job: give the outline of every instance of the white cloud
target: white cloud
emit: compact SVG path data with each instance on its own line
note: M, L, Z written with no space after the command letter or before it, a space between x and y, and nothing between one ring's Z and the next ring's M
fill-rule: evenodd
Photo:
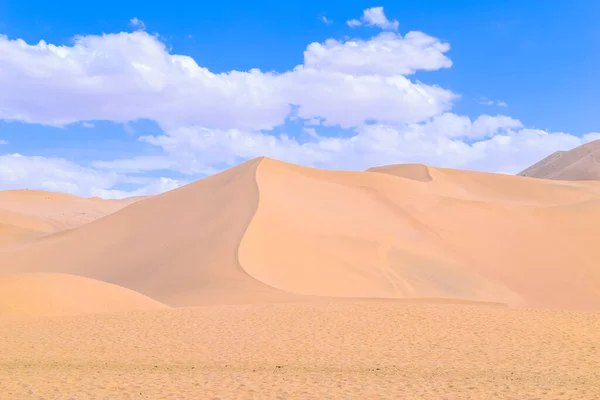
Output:
M370 26L376 26L382 29L387 30L397 30L399 26L398 20L388 20L384 13L383 7L373 7L364 10L360 20L352 19L347 21L348 26L355 27L363 25Z
M165 129L198 124L214 129L269 129L283 123L290 114L290 105L300 106L301 114L324 118L328 123L349 126L384 117L386 121L413 122L427 118L450 108L455 95L450 91L410 80L402 76L418 69L431 70L450 66L450 60L444 56L448 45L420 32L411 32L405 36L386 34L364 41L314 43L308 46L305 56L305 64L280 74L263 72L255 69L246 72L234 71L216 74L200 66L191 57L170 54L158 39L143 31L136 32L77 37L73 46L55 46L42 41L34 45L0 35L0 119L13 120L59 126L79 121L106 120L121 122L144 118L156 121ZM340 109L361 110L346 119ZM328 99L315 107L313 99ZM49 102L43 100L50 97L57 101Z
M403 37L399 34L386 31L368 40L350 40L343 42L333 39L327 40L323 43L311 43L304 53L304 67L324 71L333 71L350 75L372 75L391 76L412 74L419 70L435 70L452 67L452 62L444 53L450 50L450 45L424 33L412 30Z
M93 123L84 121L83 123L82 121L82 126L85 128L94 128L95 125Z
M0 145L4 145L8 144L8 141L0 139Z
M583 139L585 143L597 140L600 140L600 132L592 132L594 133L590 133L583 135Z
M288 93L294 104L299 104L297 115L302 118L309 119L320 117L324 125L338 125L344 128L358 126L370 120L375 120L391 123L410 123L422 121L450 109L457 96L453 93L440 87L412 82L404 76L354 75L310 69L299 69L294 72L294 84L290 85Z
M190 183L189 181L175 180L174 179L161 177L161 178L154 179L144 186L138 189L130 191L126 191L113 189L105 190L94 190L95 196L108 199L119 199L128 197L152 195L172 190Z
M112 171L122 173L136 173L148 171L175 169L176 165L175 162L163 156L140 156L129 159L111 161L96 161L91 164L94 168Z
M145 23L141 20L136 17L133 17L130 21L130 23L132 26L137 28L141 30L145 30L146 28Z
M251 158L265 156L303 165L339 169L364 169L374 165L410 162L426 163L444 167L475 169L493 172L515 173L554 151L569 149L591 140L598 134L592 134L583 138L561 133L552 133L524 128L521 122L510 117L482 115L475 119L450 113L446 113L421 123L407 124L396 126L383 124L363 125L349 137L327 137L319 134L319 128L304 127L304 138L309 141L303 142L285 135L275 136L262 132L245 132L237 130L217 131L199 127L180 128L163 135L141 137L141 141L161 147L167 158L175 163L175 169L185 174L199 174L212 173ZM127 160L119 160L114 165L127 164Z
M92 190L98 188L109 188L117 183L118 177L114 174L100 174L91 169L83 167L64 159L48 158L35 156L31 157L17 154L0 155L0 189L8 189L27 188L54 191L61 191L81 195L93 195Z
M132 196L153 194L172 189L188 182L164 178L133 178L118 174L112 171L106 172L82 166L65 159L34 156L26 156L16 153L12 154L0 155L0 190L25 188L52 191L59 191L85 197L97 196L107 198L119 198ZM137 184L138 188L131 191L117 190L113 188L120 183L128 183Z
M333 22L333 21L329 19L325 16L322 16L321 19L325 24L332 24Z
M0 112L0 118L59 126L79 121L106 120L121 122L143 118L155 120L164 126L173 126L191 124L201 121L210 127L269 128L282 122L289 111L289 105L281 92L281 78L256 70L215 74L197 65L190 57L170 54L157 38L142 31L130 33L77 37L73 46L56 46L42 42L31 46L19 39L13 40L0 36ZM47 102L52 97L55 101Z

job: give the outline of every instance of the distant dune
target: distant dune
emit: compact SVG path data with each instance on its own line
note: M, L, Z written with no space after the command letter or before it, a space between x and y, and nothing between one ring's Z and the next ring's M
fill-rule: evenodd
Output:
M428 182L432 180L431 174L430 174L428 166L421 164L398 164L396 165L392 165L370 168L366 170L369 172L376 172L385 173L405 178L423 182Z
M504 175L434 168L420 165L378 167L365 172L329 171L305 168L262 157L165 194L154 196L72 230L48 236L22 248L0 252L0 272L60 272L88 277L127 287L171 306L298 300L309 296L359 298L417 299L432 298L504 303L509 305L600 310L600 270L597 266L600 250L595 238L600 237L600 184L556 182Z
M25 316L50 316L107 313L159 309L166 308L166 306L154 300L128 289L103 282L81 277L63 274L30 273L24 274L0 275L0 316L12 315Z
M32 190L9 190L0 192L0 248L12 245L22 244L31 241L47 234L73 228L116 211L125 206L141 199L140 197L118 200L105 200L97 198L83 198L61 193Z
M546 179L574 181L595 180L600 180L600 139L580 146L569 151L558 151L543 159L518 174L518 175Z

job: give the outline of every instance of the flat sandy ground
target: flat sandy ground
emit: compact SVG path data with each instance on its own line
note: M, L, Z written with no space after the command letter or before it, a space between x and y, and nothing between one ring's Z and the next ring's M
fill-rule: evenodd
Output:
M0 391L2 399L285 399L289 398L320 399L600 399L600 313L513 309L508 307L464 304L431 304L390 300L337 300L331 301L195 307L141 312L27 319L10 317L0 319Z

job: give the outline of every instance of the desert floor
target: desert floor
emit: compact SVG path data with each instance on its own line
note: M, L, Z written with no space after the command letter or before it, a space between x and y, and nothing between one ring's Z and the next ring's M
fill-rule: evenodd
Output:
M3 399L212 399L292 398L315 399L595 399L600 398L600 313L513 309L504 306L415 302L388 300L336 300L327 301L210 306L122 313L37 318L5 317L0 319L0 391Z

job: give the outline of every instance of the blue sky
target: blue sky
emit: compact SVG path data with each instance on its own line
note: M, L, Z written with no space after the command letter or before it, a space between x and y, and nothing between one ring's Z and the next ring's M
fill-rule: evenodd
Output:
M65 1L59 3L0 1L0 88L0 158L0 189L24 187L66 191L85 196L118 197L164 191L260 155L323 168L362 169L376 164L421 162L439 166L514 173L554 151L567 149L600 137L599 101L600 85L600 3L593 1L412 1L367 3L356 1L251 3L234 1L172 5L136 1L87 4Z

